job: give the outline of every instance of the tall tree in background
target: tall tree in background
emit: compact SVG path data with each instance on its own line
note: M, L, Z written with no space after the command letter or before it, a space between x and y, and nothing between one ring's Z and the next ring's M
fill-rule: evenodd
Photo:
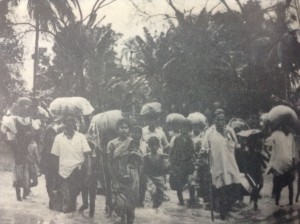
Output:
M33 92L34 96L36 88L35 89L36 78L38 70L39 56L39 46L40 32L42 31L50 33L54 32L55 33L58 27L67 20L74 20L74 15L68 1L66 0L27 0L27 5L28 13L30 17L35 23L34 25L30 24L35 30L35 44L33 58L34 62L33 73ZM19 4L21 0L13 0L15 4Z
M285 16L286 3L277 3L266 9L262 8L259 2L250 0L243 4L238 0L239 11L232 10L226 0L222 1L227 11L213 13L204 7L200 13L192 14L190 10L179 10L172 0L166 0L176 16L164 15L170 25L166 33L158 35L151 35L146 29L143 37L138 36L133 40L128 41L125 52L134 52L135 57L130 57L133 69L146 76L150 82L156 76L162 93L164 104L170 110L176 110L183 113L208 107L214 101L224 101L232 111L231 112L240 116L246 116L251 110L268 109L272 102L271 97L272 93L285 99L285 88L281 86L287 75L296 73L286 72L287 69L296 71L299 58L294 50L297 45L297 35L291 35L288 30ZM269 57L273 49L275 57ZM278 69L279 64L285 69ZM293 52L286 50L294 48ZM155 90L154 95L160 92ZM288 52L291 57L286 57ZM273 60L271 64L269 58Z
M0 114L6 105L11 105L12 102L25 91L23 86L24 82L20 73L20 68L22 65L23 47L19 40L18 40L14 31L6 17L9 11L8 5L10 1L8 0L4 0L0 2L0 40L1 38L0 47L0 75L1 79L0 86Z
M48 82L48 92L53 92L53 96L72 96L77 95L88 98L98 108L102 107L105 96L107 91L102 91L105 87L105 83L109 81L113 76L118 76L125 71L117 64L116 53L114 48L121 35L112 30L111 25L105 26L101 24L104 17L98 18L98 10L99 10L115 1L102 1L96 0L90 12L83 16L82 12L80 2L76 0L76 8L80 14L74 20L70 20L60 25L54 37L54 42L53 51L55 55L53 59L53 63L48 68L44 74L44 81L38 80L44 82ZM40 90L45 91L44 86L39 84ZM75 10L74 4L72 9Z

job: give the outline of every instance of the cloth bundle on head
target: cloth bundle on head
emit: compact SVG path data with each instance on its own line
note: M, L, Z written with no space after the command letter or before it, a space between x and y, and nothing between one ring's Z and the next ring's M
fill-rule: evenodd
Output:
M84 98L80 97L65 97L63 98L57 98L53 101L51 103L49 107L50 113L54 116L62 116L66 114L72 114L76 116L83 116L92 114L94 112L94 108L92 106L89 101Z
M179 125L183 123L186 119L182 114L176 113L170 113L172 114L168 114L166 118L166 123L169 125Z
M190 113L187 118L191 123L197 125L201 125L206 126L207 124L207 119L202 113L198 112L193 112L195 113Z
M88 129L86 137L87 137L88 141L92 142L94 145L100 147L101 136L110 131L115 131L117 127L117 122L124 117L121 111L122 110L110 110L112 111L107 111L96 115L92 118L89 129Z
M162 107L160 103L156 102L150 102L152 103L148 103L144 105L143 106L141 110L140 115L146 115L157 114L162 112Z
M291 127L292 128L298 121L298 117L295 111L291 108L287 106L283 105L280 105L273 107L268 114L268 120L272 129L273 130L277 129L279 126L283 125L287 125Z

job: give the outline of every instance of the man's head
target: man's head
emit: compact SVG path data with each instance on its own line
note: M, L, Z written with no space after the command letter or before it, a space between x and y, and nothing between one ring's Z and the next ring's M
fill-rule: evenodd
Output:
M187 119L183 121L181 125L181 133L184 134L189 134L192 130L192 125L191 121L190 121Z
M204 129L205 128L205 124L199 123L195 124L193 124L192 127L193 132L195 135L199 135Z
M151 151L151 153L155 153L153 154L157 153L157 149L158 150L160 145L159 143L159 139L157 137L153 136L154 137L150 137L148 140L148 146Z
M69 115L65 115L63 118L63 123L65 127L66 130L69 131L75 131L77 128L76 124L77 122L76 117L73 115L67 114Z
M217 128L217 129L221 129L225 127L226 123L225 112L223 109L216 109L214 113L214 121Z
M159 115L154 113L147 115L144 117L144 120L146 124L147 125L149 126L149 130L154 131L155 129L159 124Z

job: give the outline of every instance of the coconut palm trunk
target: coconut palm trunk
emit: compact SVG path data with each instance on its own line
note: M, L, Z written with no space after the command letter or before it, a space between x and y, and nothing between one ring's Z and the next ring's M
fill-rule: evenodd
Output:
M39 61L39 36L40 32L39 25L39 15L38 13L35 19L36 23L35 38L35 50L33 60L34 60L33 71L33 94L35 97L36 93L36 82L38 69Z

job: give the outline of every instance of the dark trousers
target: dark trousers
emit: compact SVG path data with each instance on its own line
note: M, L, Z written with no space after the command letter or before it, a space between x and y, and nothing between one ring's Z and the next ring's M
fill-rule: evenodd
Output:
M52 174L48 173L50 174L45 175L46 187L49 198L51 198L52 197L55 183L55 176L56 175Z
M278 176L274 176L273 182L274 186L275 200L275 204L278 205L279 205L280 198L282 189L287 186L288 186L289 192L289 204L292 205L293 203L293 182L295 178L294 172L292 170Z
M60 186L64 200L63 201L63 207L62 209L64 213L72 212L76 211L76 205L77 197L80 193L81 189L81 185L83 181L83 178L82 171L77 168L76 168L69 177L65 178L60 177Z
M236 200L240 198L241 187L237 184L230 184L232 185L227 185L214 190L214 194L219 205L219 210L221 218L222 219L224 220L227 213L231 210L232 206Z

